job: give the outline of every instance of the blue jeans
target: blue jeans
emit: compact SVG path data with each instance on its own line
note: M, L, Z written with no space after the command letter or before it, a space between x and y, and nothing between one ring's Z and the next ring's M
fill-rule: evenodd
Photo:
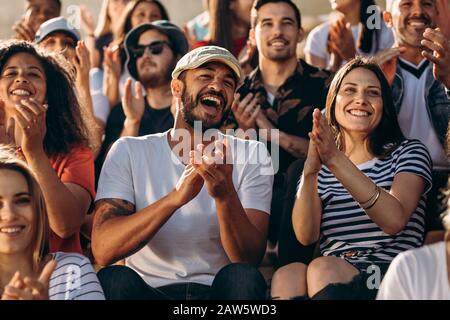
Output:
M215 277L211 286L195 283L185 283L173 284L155 288L148 285L135 271L128 267L124 266L111 266L103 268L98 272L98 276L107 300L213 300L265 300L267 287L264 277L261 274L255 267L245 264L230 264L221 269Z

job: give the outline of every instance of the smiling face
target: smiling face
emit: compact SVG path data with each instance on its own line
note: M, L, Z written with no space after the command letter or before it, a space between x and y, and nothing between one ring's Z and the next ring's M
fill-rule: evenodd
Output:
M43 67L39 61L33 55L26 53L18 53L13 56L6 62L1 71L0 78L0 99L5 102L7 116L15 113L15 105L20 104L20 100L32 98L42 104L46 102L46 93L47 89L45 72Z
M23 175L16 171L1 168L0 173L0 254L17 254L32 249L31 245L34 237L36 218L30 193L26 180Z
M144 23L149 23L160 20L162 19L162 15L160 9L156 4L147 2L142 2L137 5L133 12L131 16L131 21L132 29Z
M377 127L381 120L383 112L383 102L380 82L376 76L372 71L360 67L353 70L346 75L337 93L334 112L337 123L342 130L347 133L364 133L368 135Z
M141 81L146 88L148 87L153 88L170 82L171 78L171 73L175 67L176 62L176 58L172 50L167 43L169 40L167 36L154 29L150 29L142 34L139 38L138 45L141 46L146 46L152 43L162 43L162 51L159 53L150 53L149 48L145 49L144 54L140 57L136 59L136 65L140 81Z
M436 26L437 17L436 0L391 0L390 5L390 12L385 15L385 19L389 25L393 28L394 34L398 45L412 47L421 47L420 43L423 38L423 34L426 28L435 28Z
M76 55L76 50L77 42L74 38L63 32L54 32L46 37L39 45L49 51L57 53L63 54L68 61L72 62Z
M275 61L285 61L291 59L296 59L296 55L297 43L303 39L303 31L298 27L294 10L289 4L282 3L268 3L259 8L258 13L258 20L255 28L250 31L250 39L257 47L260 54L265 58Z
M181 97L182 103L181 114L184 120L189 126L194 127L194 121L201 121L204 130L212 128L219 128L222 124L225 115L231 107L234 93L237 83L232 70L227 66L221 63L215 62L210 62L196 69L186 71L186 76L184 80L173 80L183 82Z

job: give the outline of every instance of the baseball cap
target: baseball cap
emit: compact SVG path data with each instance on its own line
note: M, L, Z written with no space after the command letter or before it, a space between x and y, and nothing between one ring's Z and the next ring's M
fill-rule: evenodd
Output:
M179 75L186 70L195 69L207 63L215 61L223 63L229 67L235 74L238 80L242 75L242 70L239 63L233 54L232 54L226 49L221 47L215 46L204 46L195 49L191 51L181 58L177 64L172 74L172 79L178 79Z
M71 25L68 20L63 17L57 17L49 20L43 23L40 27L36 34L35 39L35 43L39 43L45 39L49 35L55 32L61 32L67 34L75 40L78 41L82 38L76 28Z
M138 73L136 67L136 60L132 53L132 49L136 46L141 35L148 30L155 29L168 37L172 49L175 54L185 55L189 48L189 44L183 31L176 25L166 20L161 20L150 23L144 23L133 29L126 35L125 42L125 49L127 57L126 65L131 76L138 80Z

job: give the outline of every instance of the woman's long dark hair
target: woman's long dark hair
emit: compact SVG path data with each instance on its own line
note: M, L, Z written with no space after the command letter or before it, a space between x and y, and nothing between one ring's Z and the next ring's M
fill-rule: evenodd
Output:
M47 84L47 90L46 95L48 107L46 118L46 132L43 143L44 149L47 155L61 155L69 153L74 146L81 145L89 146L89 136L88 131L82 117L79 101L75 92L74 76L73 69L63 56L45 51L39 48L33 44L25 41L10 40L0 42L0 73L10 58L19 53L26 53L35 57L41 64L44 70Z
M343 66L337 73L331 83L326 102L326 115L327 121L332 128L335 135L336 144L340 150L345 150L345 143L342 135L342 131L336 119L335 114L336 99L342 84L344 78L353 70L359 68L363 68L372 72L379 80L381 87L381 93L383 105L381 120L377 127L369 134L369 146L372 153L379 158L385 158L389 156L405 138L401 131L398 121L390 86L378 64L370 58L356 57Z
M233 13L231 9L231 0L209 0L209 14L210 18L209 27L209 32L210 40L211 44L225 48L231 52L234 52L233 37L231 30Z

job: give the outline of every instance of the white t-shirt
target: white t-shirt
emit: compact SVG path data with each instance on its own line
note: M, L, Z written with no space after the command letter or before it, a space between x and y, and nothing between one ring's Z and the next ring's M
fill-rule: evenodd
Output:
M304 49L304 53L313 55L326 60L325 69L330 69L331 55L327 50L327 46L330 26L331 22L327 21L313 29L309 34L306 40L306 45ZM362 52L356 47L356 53L359 55L372 55L379 51L392 47L394 43L394 39L392 31L382 21L380 35L378 41L378 45L374 36L372 50L369 54ZM357 45L359 29L359 25L353 25L351 28L355 45ZM342 64L347 63L344 60Z
M145 247L138 252L126 258L126 265L135 270L150 286L157 287L177 283L190 282L211 285L215 275L223 267L230 263L221 243L215 203L204 186L196 198L175 212ZM118 198L134 203L137 211L142 210L168 194L174 189L186 166L173 153L168 142L168 132L135 138L121 138L112 147L106 159L101 173L97 195L97 200L108 198ZM243 140L219 134L228 139L233 159L233 182L242 205L246 209L250 208L260 210L269 214L272 194L273 174L268 174L272 165L265 145L259 142ZM262 163L267 164L264 170Z
M66 253L58 252L53 254L53 258L57 263L57 265L51 276L49 283L49 300L105 300L104 294L96 274L88 258L76 253Z
M398 117L398 121L401 129L406 138L411 139L417 139L427 146L433 162L433 169L448 169L450 166L444 150L433 127L426 104L425 93L426 80L429 69L433 66L425 59L417 66L403 59L399 58L399 65L403 79L404 93L401 108Z
M447 264L446 242L440 242L434 244L403 252L394 259L387 272L383 280L377 296L377 300L450 300L450 286L448 277Z

